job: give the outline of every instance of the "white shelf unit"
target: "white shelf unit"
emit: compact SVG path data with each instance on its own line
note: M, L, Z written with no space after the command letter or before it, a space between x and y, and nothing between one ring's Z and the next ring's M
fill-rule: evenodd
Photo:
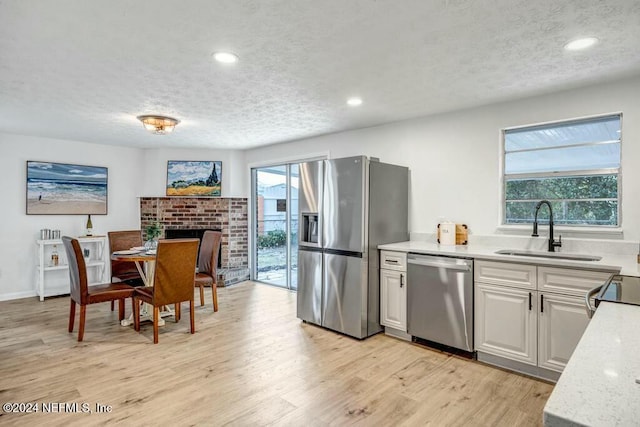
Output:
M41 301L50 296L70 294L70 287L68 269L68 262L63 243L61 239L52 239L50 240L37 240L38 262L36 269L38 276L37 281L36 292ZM93 236L89 237L78 237L81 247L90 251L90 257L85 259L87 270L89 285L103 283L106 269L105 252L106 236ZM57 266L51 265L51 257L54 247L58 253L59 261Z

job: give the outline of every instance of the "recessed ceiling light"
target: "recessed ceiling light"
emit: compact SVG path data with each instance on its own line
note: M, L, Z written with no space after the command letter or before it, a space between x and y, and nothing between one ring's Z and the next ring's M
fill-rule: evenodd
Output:
M352 97L347 100L347 104L350 106L360 106L362 103L363 102L361 98L356 97Z
M594 37L588 37L576 39L568 43L564 47L565 49L570 51L579 50L585 49L592 46L598 42L598 39Z
M213 56L215 60L221 63L234 63L238 61L238 56L232 53L226 52L215 52Z

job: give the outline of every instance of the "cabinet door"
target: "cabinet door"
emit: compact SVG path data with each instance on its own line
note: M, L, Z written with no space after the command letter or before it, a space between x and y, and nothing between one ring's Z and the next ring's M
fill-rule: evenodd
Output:
M407 302L406 297L405 272L381 269L380 272L381 294L381 324L392 328L406 332L406 308Z
M521 289L476 283L475 288L475 336L476 350L503 357L535 366L537 362L537 303L536 292Z
M540 293L541 303L539 314L539 366L561 372L564 368L577 345L588 324L589 320L585 310L584 299L580 297L565 296Z

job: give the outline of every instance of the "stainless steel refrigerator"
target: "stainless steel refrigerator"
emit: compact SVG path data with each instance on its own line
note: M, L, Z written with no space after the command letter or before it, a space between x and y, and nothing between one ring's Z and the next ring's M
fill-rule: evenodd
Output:
M379 258L377 245L408 240L408 168L374 161L364 156L301 163L299 169L298 285L297 302L297 316L304 321L322 326L361 339L382 331L379 321Z

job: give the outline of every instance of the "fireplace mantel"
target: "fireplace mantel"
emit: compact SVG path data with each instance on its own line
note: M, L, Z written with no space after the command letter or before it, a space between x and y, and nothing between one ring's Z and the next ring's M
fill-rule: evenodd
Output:
M221 267L218 272L218 286L225 286L249 279L248 256L248 225L247 198L231 198L191 197L187 198L175 197L140 197L141 228L144 230L149 223L156 221L161 225L163 238L165 230L174 229L200 229L207 228L221 230L222 234L221 253Z

